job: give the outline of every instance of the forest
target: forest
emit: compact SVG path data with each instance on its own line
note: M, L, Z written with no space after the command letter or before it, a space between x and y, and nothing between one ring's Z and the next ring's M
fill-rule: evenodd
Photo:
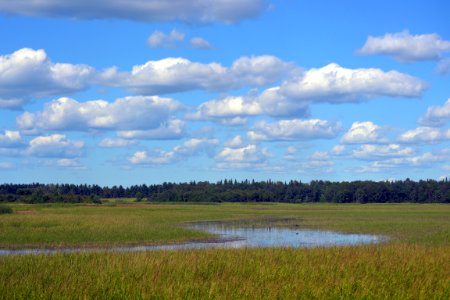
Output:
M447 179L439 181L433 180L425 180L415 181L407 179L396 181L366 181L336 182L316 180L308 183L292 180L288 182L272 181L252 181L223 180L213 183L201 181L194 181L183 183L169 183L142 185L102 187L98 185L52 184L42 184L38 183L26 184L0 184L0 202L45 203L55 203L59 202L74 203L92 203L101 204L104 198L134 198L138 202L277 202L294 203L317 202L340 203L400 203L404 202L417 203L450 203L450 184Z

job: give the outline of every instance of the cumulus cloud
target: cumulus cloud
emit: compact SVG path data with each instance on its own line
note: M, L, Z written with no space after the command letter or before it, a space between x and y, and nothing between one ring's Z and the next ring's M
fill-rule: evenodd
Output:
M335 145L330 152L331 154L336 155L343 155L345 153L346 149L347 148L343 145Z
M318 69L314 68L307 71L300 77L283 82L277 94L300 101L322 102L329 103L356 102L381 96L402 97L416 97L421 96L426 87L425 83L419 79L396 71L391 71L385 72L379 69L373 68L347 69L333 63Z
M217 169L251 169L255 170L260 169L264 169L268 168L267 160L271 155L269 151L265 148L260 148L254 144L250 144L245 146L239 147L225 147L220 151L219 151L215 157Z
M307 120L294 119L292 120L281 120L273 123L269 123L265 121L262 121L255 124L252 130L248 132L248 137L252 140L263 140L267 141L288 140L302 140L325 139L331 139L337 136L341 129L341 124L337 122L332 122L324 120L315 119Z
M215 158L219 161L230 162L260 162L265 160L270 155L267 149L259 149L255 144L251 144L246 146L237 148L225 147L217 154Z
M371 167L375 170L380 170L392 168L405 167L430 167L437 163L447 160L449 158L442 155L434 154L430 152L426 152L426 153L410 157L406 157L394 158L382 161L377 161L372 163Z
M157 30L152 33L149 37L147 41L148 45L153 48L171 48L178 47L185 37L185 34L182 33L174 29L169 33L167 34Z
M292 146L288 146L283 157L285 160L290 161L297 161L296 154L298 151L298 149L296 147Z
M42 0L38 1L20 0L11 1L5 0L0 0L0 12L18 15L35 16L76 19L122 19L147 22L156 22L181 21L189 23L201 23L220 22L231 23L238 22L244 19L252 18L262 13L267 8L267 1L263 0L198 0L194 1L176 0L169 1L163 0L136 0L132 1L120 0L98 0L94 1L84 0L71 1L51 0Z
M266 114L275 117L291 116L300 117L305 117L309 115L309 109L307 104L303 103L290 101L276 97L272 97L272 91L268 90L259 96L250 95L244 96L228 96L221 99L218 99L205 102L198 106L196 113L191 116L194 119L219 121L225 124L232 125L241 124L246 121L245 117L252 116L256 116Z
M78 65L62 63L53 63L47 56L46 51L23 48L11 54L0 56L0 108L17 108L33 98L64 95L84 90L96 84L111 87L125 88L140 95L154 95L194 90L225 91L247 87L263 86L280 80L296 68L293 64L282 61L276 57L267 55L238 58L230 67L225 67L218 63L203 63L193 62L184 58L167 58L155 61L149 61L144 64L134 66L130 72L120 72L115 66L99 72L87 65ZM173 41L180 33L174 31L165 38L159 38L157 33L151 41L154 46L167 46L168 40Z
M80 141L74 141L67 139L65 135L59 134L54 134L52 135L44 136L40 136L33 139L29 142L29 145L25 152L25 154L32 156L43 157L47 157L68 158L80 156L83 152L84 146L84 142Z
M201 119L228 118L232 118L236 116L253 116L263 114L264 110L260 103L258 103L256 99L253 100L249 98L241 96L229 96L222 99L213 100L206 102L202 103L197 109L197 114L193 117L197 117Z
M220 142L215 139L200 139L194 138L188 140L181 145L176 146L172 150L168 151L157 149L150 151L137 151L130 157L127 159L134 165L158 165L169 164L185 160L192 156L194 156L203 153L210 153L215 146Z
M358 52L359 54L366 55L386 55L391 56L398 61L403 62L412 62L428 60L437 60L441 58L443 53L450 51L450 41L443 40L439 35L434 33L432 34L412 35L407 31L396 33L388 33L380 37L369 36L364 46Z
M230 96L205 102L198 107L196 117L200 119L214 119L261 115L265 114L276 117L304 117L308 115L310 103L335 103L358 102L382 96L399 97L420 97L426 88L426 84L419 79L396 71L385 72L379 69L347 69L335 64L330 64L322 68L311 69L300 74L294 74L292 78L283 81L281 85L267 89L258 95L251 94L244 96ZM242 64L247 66L249 70L251 69L248 64Z
M12 148L19 147L23 145L22 137L20 133L21 132L15 131L6 130L2 133L0 133L0 148Z
M382 158L407 157L408 157L414 154L414 150L409 147L403 147L397 144L381 145L376 145L366 144L361 146L358 148L353 150L352 155L353 158L361 159L366 160L376 160Z
M17 118L17 126L21 129L27 130L35 128L49 130L72 130L85 131L94 129L99 130L143 130L156 129L162 126L168 121L172 114L182 108L181 104L173 99L154 96L136 96L121 98L112 103L102 100L98 100L83 102L79 102L73 99L67 98L61 98L50 102L46 104L43 111L39 112L25 112Z
M95 70L91 67L86 65L77 65L61 63L54 63L49 60L45 51L23 48L11 54L0 56L0 108L14 108L19 107L27 102L31 98L36 98L76 92L85 89L91 84L95 74Z
M86 165L85 167L78 159L74 159L62 158L64 159L60 159L56 160L55 165L61 168L78 170L82 170L86 169Z
M192 37L190 41L191 46L198 49L211 49L212 47L210 43L206 40L204 38L198 37Z
M185 136L185 122L181 120L177 119L171 119L166 122L162 123L158 128L145 130L138 130L118 131L117 134L120 137L126 139L143 139L160 140L179 139Z
M377 125L370 121L364 122L354 122L349 130L343 135L341 142L344 143L349 144L372 143L376 143L385 142L385 138L382 135L381 131L381 127Z
M438 142L444 140L450 139L450 129L444 130L438 128L428 127L418 127L418 128L411 130L405 132L400 135L399 140L400 142L409 143L431 143Z
M137 143L136 141L123 139L119 138L118 139L104 138L98 145L99 147L106 148L117 148L128 147L134 145L138 144Z
M109 86L125 87L136 93L150 95L180 92L194 90L225 91L250 86L261 86L276 82L284 77L295 68L293 64L285 62L276 57L268 55L263 56L241 57L234 62L231 67L225 67L218 63L209 63L209 64L194 62L184 58L171 57L155 61L149 61L144 64L134 66L130 72L120 72L115 68L111 68L103 72L99 77L102 83Z
M445 125L449 120L450 122L450 98L441 106L432 106L428 108L426 113L420 118L419 119L419 124L426 126L441 126Z
M237 148L243 145L243 141L240 135L238 135L230 139L225 142L225 146L231 148Z

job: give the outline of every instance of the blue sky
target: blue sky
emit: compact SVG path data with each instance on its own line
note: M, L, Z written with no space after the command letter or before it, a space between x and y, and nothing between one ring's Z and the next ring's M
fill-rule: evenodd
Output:
M0 157L0 182L46 182L95 183L100 185L155 183L167 181L216 180L227 178L264 180L334 180L439 179L450 175L450 25L448 19L449 1L421 1L395 2L236 0L163 1L85 0L44 0L37 2L0 0Z

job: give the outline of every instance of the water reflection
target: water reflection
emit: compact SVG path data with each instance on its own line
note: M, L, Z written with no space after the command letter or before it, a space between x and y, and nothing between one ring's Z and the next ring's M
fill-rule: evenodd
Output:
M382 241L382 237L374 235L358 234L349 234L330 231L283 228L277 227L253 228L249 228L229 227L222 224L206 223L198 223L191 226L193 228L206 231L220 236L226 239L238 238L239 239L225 243L235 248L246 247L291 247L295 248L304 247L332 246L347 245L353 245L375 243Z
M352 245L376 243L383 241L384 237L373 235L340 233L331 231L295 229L274 227L258 228L248 228L232 227L219 223L196 223L186 226L191 229L203 230L216 235L220 238L212 242L193 242L189 243L145 246L128 246L105 248L88 248L44 249L34 249L0 250L0 255L46 254L65 253L92 252L136 252L160 250L197 249L212 248L229 248L258 247L262 248L267 247L287 247L298 248L328 246L335 246Z

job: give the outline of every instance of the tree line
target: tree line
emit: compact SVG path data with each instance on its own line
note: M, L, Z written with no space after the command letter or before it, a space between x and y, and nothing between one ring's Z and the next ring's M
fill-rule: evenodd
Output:
M317 180L306 183L294 180L288 182L272 181L253 181L222 180L215 183L201 181L197 182L175 183L166 182L161 184L122 186L102 187L98 185L52 184L42 184L38 183L26 184L0 184L0 202L47 203L63 202L72 203L101 203L103 198L134 198L138 201L163 202L283 202L292 203L315 202L346 203L399 203L403 202L424 203L450 203L450 184L447 179L439 181L433 180L426 180L414 181L408 179L396 181L366 181L336 182Z

